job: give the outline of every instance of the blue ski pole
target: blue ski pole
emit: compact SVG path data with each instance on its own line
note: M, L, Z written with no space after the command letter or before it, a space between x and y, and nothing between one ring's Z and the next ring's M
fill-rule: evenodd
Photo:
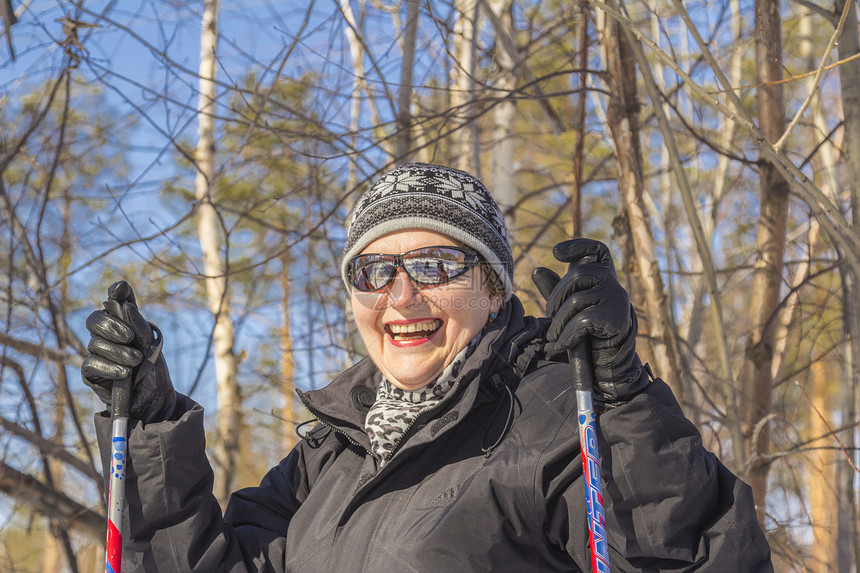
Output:
M123 540L122 535L123 512L125 503L125 482L127 459L127 446L129 410L131 385L131 378L127 378L114 383L112 391L112 442L110 467L108 514L105 573L121 573L121 564Z
M129 412L131 400L132 376L115 381L112 388L111 412L112 426L108 510L105 572L110 573L121 573L121 564L123 541L122 534L123 514L125 503L125 482L128 451L127 445ZM121 298L123 293L116 293L117 283L109 289L109 300L104 302L105 310L119 320L123 320L122 305L115 298Z
M576 396L581 454L583 467L591 555L592 571L596 573L609 573L608 550L597 439L596 422L592 401L593 379L589 342L584 340L567 352L572 381ZM555 284L559 280L557 274L551 283L541 279L542 271L553 273L547 269L537 268L532 273L533 281L544 298L548 300Z
M592 401L593 379L588 341L584 341L568 352L573 384L576 394L581 453L585 485L592 567L593 572L606 573L610 572L600 469L595 416Z

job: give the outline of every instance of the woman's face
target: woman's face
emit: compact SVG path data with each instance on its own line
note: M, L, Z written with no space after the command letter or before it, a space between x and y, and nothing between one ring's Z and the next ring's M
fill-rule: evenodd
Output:
M367 293L351 288L352 310L358 330L373 361L393 385L404 390L415 390L432 382L483 327L491 313L502 305L500 300L491 300L479 265L452 281L438 286L429 286L413 282L402 268L398 268L392 282L381 290ZM457 242L439 233L423 230L409 230L387 234L369 244L361 253L399 254L423 247L438 246L460 246Z

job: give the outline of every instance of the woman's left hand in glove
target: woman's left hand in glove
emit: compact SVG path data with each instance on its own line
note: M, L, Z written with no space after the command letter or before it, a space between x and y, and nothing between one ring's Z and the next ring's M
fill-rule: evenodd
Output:
M570 350L588 338L591 346L595 388L608 404L626 401L640 392L649 382L649 378L643 375L643 367L636 351L637 320L627 292L618 280L610 252L605 244L591 239L577 238L559 243L552 249L556 259L570 265L563 278L549 269L540 266L532 272L532 280L547 302L546 313L552 319L547 336L555 346L555 352Z

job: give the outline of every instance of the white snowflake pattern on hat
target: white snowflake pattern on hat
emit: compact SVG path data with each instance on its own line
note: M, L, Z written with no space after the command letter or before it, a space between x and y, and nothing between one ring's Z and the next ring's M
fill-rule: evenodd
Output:
M488 263L500 266L495 271L504 285L506 299L512 294L513 258L504 217L489 192L480 181L470 174L449 167L418 163L409 163L397 167L385 174L358 200L350 220L341 268L345 284L349 285L346 270L348 261L374 239L399 230L422 228L442 233L479 252Z

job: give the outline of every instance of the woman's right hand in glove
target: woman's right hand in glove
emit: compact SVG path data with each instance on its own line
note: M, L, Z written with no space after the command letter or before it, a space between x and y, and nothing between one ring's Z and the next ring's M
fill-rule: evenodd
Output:
M148 423L162 421L171 418L176 401L176 394L161 350L162 342L161 334L155 325L144 319L137 306L132 288L126 281L119 281L108 288L108 300L103 303L106 310L96 310L87 317L86 326L91 335L87 349L89 353L81 366L82 379L110 409L113 382L131 377L132 389L129 417Z

